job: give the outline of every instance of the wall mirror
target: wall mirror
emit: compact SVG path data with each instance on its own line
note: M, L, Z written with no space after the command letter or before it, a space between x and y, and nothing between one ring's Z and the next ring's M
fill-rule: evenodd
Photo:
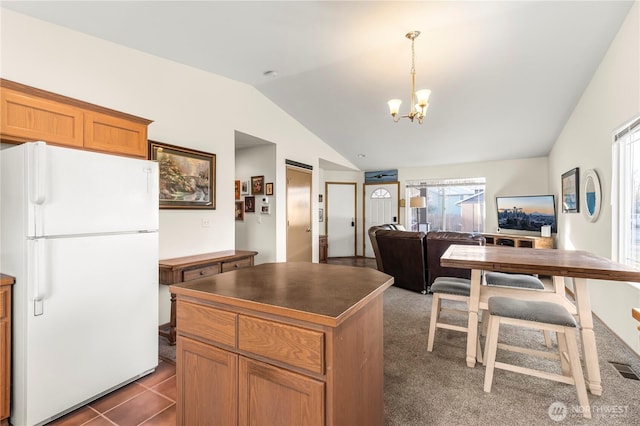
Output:
M586 217L590 222L594 222L597 220L600 210L602 199L600 182L596 170L588 170L585 175L584 182L583 199L585 204L584 213Z

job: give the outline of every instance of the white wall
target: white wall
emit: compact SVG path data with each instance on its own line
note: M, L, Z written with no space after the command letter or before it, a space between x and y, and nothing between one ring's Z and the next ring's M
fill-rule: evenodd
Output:
M579 214L560 214L558 241L560 248L587 250L610 259L612 252L611 180L612 176L612 136L615 129L640 112L640 3L636 2L591 81L566 124L549 156L549 177L554 193L561 193L560 175L575 167L580 167L581 187L583 183L584 171L595 168L600 178L603 198L600 216L596 223L588 222L582 213L583 205ZM590 280L589 285L593 310L608 326L639 354L637 325L631 316L631 308L640 306L640 286L619 282Z
M416 168L401 168L398 172L401 185L400 192L400 198L405 198L406 181L415 180L467 178L477 178L482 177L486 178L485 207L485 233L495 232L497 228L497 214L495 200L496 195L536 195L549 194L549 187L547 178L548 168L547 158L541 157L536 158L457 164ZM401 209L400 215L401 219L405 219L405 209Z
M153 120L149 128L149 139L213 153L217 155L216 210L161 210L160 215L160 258L167 258L235 248L234 197L235 155L234 134L236 130L273 142L277 145L274 185L277 192L285 187L285 158L313 165L313 193L318 194L318 157L356 170L356 167L276 106L253 87L28 17L5 9L1 9L0 46L1 76L10 80ZM276 215L276 261L286 260L286 230L285 215ZM168 321L168 290L161 285L160 323ZM276 209L281 212L286 211L285 196L276 198ZM314 255L317 260L317 238L318 226L313 227ZM210 219L211 227L202 228L201 218ZM312 210L317 213L317 196Z
M276 201L278 192L274 192L274 196L255 195L255 213L245 212L244 221L235 221L235 248L241 250L253 250L258 252L255 258L255 264L274 262L276 258L276 218L277 212ZM250 181L252 176L264 176L265 183L274 181L276 170L275 163L276 147L273 143L263 146L236 150L236 179L242 181ZM263 197L267 198L271 207L271 214L267 215L260 213ZM241 199L246 198L242 194Z

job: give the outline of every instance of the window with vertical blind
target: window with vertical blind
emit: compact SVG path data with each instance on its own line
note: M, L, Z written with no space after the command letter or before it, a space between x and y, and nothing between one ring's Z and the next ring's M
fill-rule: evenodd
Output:
M614 260L633 266L640 267L640 117L637 117L614 133L612 163L613 177L612 196L613 254Z
M484 232L485 212L485 178L469 178L465 179L450 179L419 181L407 181L405 196L407 200L417 197L425 197L426 207L412 208L407 203L407 219L408 229L416 231L450 231L473 232Z

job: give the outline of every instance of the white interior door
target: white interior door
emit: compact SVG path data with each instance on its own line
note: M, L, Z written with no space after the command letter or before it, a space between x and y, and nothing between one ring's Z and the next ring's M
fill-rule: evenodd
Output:
M364 183L364 226L363 230L364 252L366 257L375 257L368 235L368 230L371 226L392 223L398 223L399 213L399 205L398 201L399 187L399 182L387 182L383 183Z
M325 191L326 195L326 218L328 253L328 257L338 257L355 256L356 240L356 183L327 182Z

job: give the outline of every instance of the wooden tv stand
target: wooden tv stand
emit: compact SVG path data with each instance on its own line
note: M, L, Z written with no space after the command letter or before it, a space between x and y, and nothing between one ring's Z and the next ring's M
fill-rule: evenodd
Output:
M509 246L519 248L554 248L554 237L529 236L521 235L497 234L482 234L485 238L487 245L498 245Z

